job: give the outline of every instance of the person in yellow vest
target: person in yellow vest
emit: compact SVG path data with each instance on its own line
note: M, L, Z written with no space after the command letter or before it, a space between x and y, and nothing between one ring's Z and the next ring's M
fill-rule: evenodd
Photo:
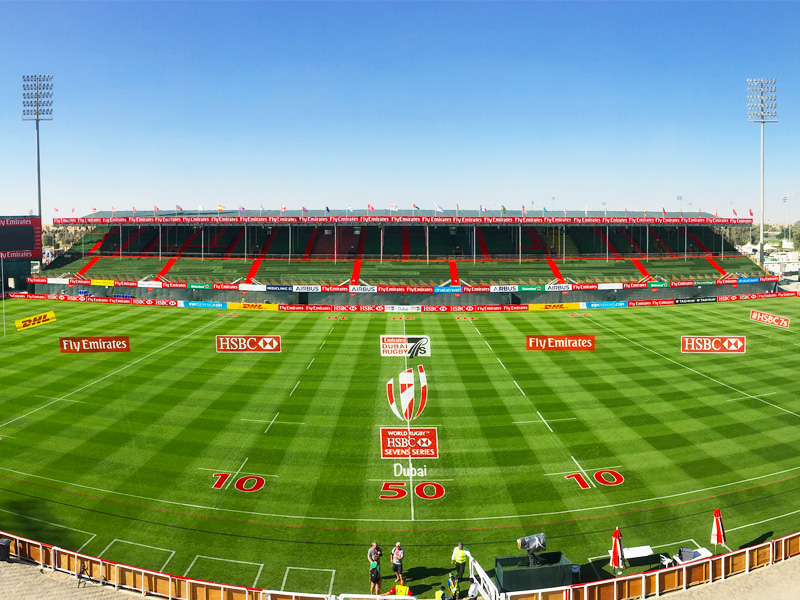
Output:
M407 596L413 596L409 587L405 585L404 581L401 574L400 579L392 589L381 595L384 596L390 595Z
M441 586L440 589L435 592L435 600L445 600L446 590L445 586Z
M447 584L447 588L448 594L447 600L458 600L460 592L459 587L459 583L454 573L450 572Z
M451 564L455 563L456 567L457 577L459 581L463 579L464 570L467 560L467 556L462 542L459 542L457 546L454 549L451 558Z

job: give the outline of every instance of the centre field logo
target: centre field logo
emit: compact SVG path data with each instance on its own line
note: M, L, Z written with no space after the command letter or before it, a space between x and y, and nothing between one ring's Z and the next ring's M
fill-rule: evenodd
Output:
M418 401L415 394L415 373L413 367L401 372L398 376L398 384L396 387L394 377L388 381L386 387L387 397L390 406L395 415L403 421L409 422L420 416L427 402L427 381L423 365L417 365L420 393Z
M406 356L410 358L430 356L431 352L430 338L426 336L383 335L380 338L381 356Z

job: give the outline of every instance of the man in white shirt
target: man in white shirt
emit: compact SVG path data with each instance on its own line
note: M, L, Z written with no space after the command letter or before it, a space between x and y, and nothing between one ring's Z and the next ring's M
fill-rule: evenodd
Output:
M468 596L469 600L477 600L479 593L478 586L474 578L470 577L470 586L468 592Z
M392 569L396 577L395 582L402 582L404 551L401 547L400 542L397 542L395 546L391 551Z

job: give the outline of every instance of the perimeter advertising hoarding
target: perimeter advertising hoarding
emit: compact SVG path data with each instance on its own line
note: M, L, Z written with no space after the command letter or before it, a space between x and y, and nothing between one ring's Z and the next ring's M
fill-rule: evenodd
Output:
M40 259L42 255L41 232L41 219L37 217L2 217L0 221L0 253L4 259Z

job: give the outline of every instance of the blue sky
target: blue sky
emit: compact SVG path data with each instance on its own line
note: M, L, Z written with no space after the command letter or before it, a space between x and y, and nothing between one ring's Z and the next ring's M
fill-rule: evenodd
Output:
M775 223L789 217L783 197L800 192L800 49L800 2L693 2L223 2L1 2L0 11L0 214L23 214L36 209L35 124L21 121L21 76L40 72L55 75L54 121L41 123L43 216L67 216L115 206L118 210L206 206L288 208L388 205L476 209L477 205L566 209L661 210L693 210L745 213L759 204L759 125L747 123L746 78L777 77L779 123L766 126L766 217Z

